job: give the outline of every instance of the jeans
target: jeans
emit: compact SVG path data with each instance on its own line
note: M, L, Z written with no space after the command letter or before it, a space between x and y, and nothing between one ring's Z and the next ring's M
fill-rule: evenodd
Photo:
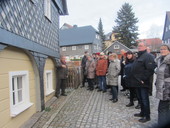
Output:
M118 86L112 86L111 91L112 89L112 99L118 99Z
M139 101L141 105L141 114L142 116L150 118L150 109L149 94L148 93L149 89L145 87L141 87L137 88L137 96L138 94Z
M99 86L101 90L106 91L106 76L98 76L99 82Z
M170 101L164 101L160 100L158 107L158 125L162 126L165 125L170 122Z

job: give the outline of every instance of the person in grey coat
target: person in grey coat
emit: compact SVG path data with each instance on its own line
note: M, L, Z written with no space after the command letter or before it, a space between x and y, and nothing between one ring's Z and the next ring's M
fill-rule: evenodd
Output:
M56 92L55 96L58 98L60 95L60 88L61 90L61 95L63 96L67 96L65 93L66 83L67 85L68 71L68 66L66 64L66 60L65 62L66 57L65 56L61 56L60 58L60 62L57 66L57 71L58 69L59 75L58 86L56 88Z
M87 60L85 70L87 72L87 76L88 86L89 88L87 89L92 91L94 88L94 82L95 74L96 64L92 56L91 55L87 55Z
M163 44L160 48L160 52L161 56L160 57L156 59L157 67L156 72L157 76L156 83L156 96L160 101L159 100L158 111L158 124L162 127L164 125L165 125L170 122L170 46Z
M107 84L111 87L112 93L112 99L109 99L114 103L118 101L118 77L121 69L120 65L120 61L116 58L118 58L117 55L118 54L113 53L109 55L110 64L109 65L107 76L108 83Z

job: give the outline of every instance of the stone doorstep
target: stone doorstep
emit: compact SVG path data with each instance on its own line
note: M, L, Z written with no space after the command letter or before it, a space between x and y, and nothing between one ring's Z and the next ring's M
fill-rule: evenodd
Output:
M38 112L32 115L29 120L24 123L24 124L19 127L21 128L29 128L33 127L36 123L41 117L45 112L44 109L42 112ZM46 109L46 107L50 107L51 105L56 104L58 98L54 97L53 97L48 101L46 102L45 107ZM71 91L71 93L67 96L63 102L63 104L60 104L61 108L60 106L58 111L60 111L60 110L64 105L66 102L72 95L75 91Z
M44 111L40 112L38 112L32 115L34 116L30 117L30 119L24 123L24 124L19 127L22 128L31 128L39 119L42 115L43 115Z

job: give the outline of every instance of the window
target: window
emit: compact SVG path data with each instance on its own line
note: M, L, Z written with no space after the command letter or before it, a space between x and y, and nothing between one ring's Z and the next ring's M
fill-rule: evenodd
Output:
M76 50L76 46L72 46L72 50Z
M99 49L99 45L97 43L96 49L98 50Z
M51 0L44 0L44 13L47 18L51 21Z
M89 49L89 45L85 45L85 49Z
M53 92L54 92L53 88L52 75L52 70L48 70L45 72L46 86L46 96L52 93Z
M94 47L94 50L96 50L96 45L92 46Z
M66 47L62 47L62 51L66 51Z
M100 39L100 37L97 33L96 35L96 39Z
M114 49L119 49L119 45L114 45Z
M9 72L10 90L10 106L11 116L14 117L16 116L31 106L32 106L32 103L30 103L29 86L29 80L28 71L21 71L17 72Z

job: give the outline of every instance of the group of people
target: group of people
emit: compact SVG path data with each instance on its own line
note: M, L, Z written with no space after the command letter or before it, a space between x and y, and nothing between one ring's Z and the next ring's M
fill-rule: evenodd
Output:
M106 57L103 52L91 55L90 55L86 51L81 64L84 77L83 78L82 87L84 87L87 80L88 84L88 90L94 90L94 88L98 88L98 91L106 92L107 88L111 89L112 98L110 100L115 104L118 100L118 78L121 74L121 79L122 91L129 90L130 96L130 102L125 106L130 107L134 105L134 99L136 98L140 107L140 112L133 115L136 117L142 117L137 121L144 123L150 120L150 105L149 96L152 95L152 85L156 86L156 96L160 101L158 107L158 123L160 126L169 123L170 115L170 46L165 44L160 47L160 57L154 57L147 49L145 42L139 42L138 45L138 52L135 54L130 51L121 50L122 55L120 59L118 59L118 55L110 51ZM156 75L156 82L153 84L153 76L154 72Z

